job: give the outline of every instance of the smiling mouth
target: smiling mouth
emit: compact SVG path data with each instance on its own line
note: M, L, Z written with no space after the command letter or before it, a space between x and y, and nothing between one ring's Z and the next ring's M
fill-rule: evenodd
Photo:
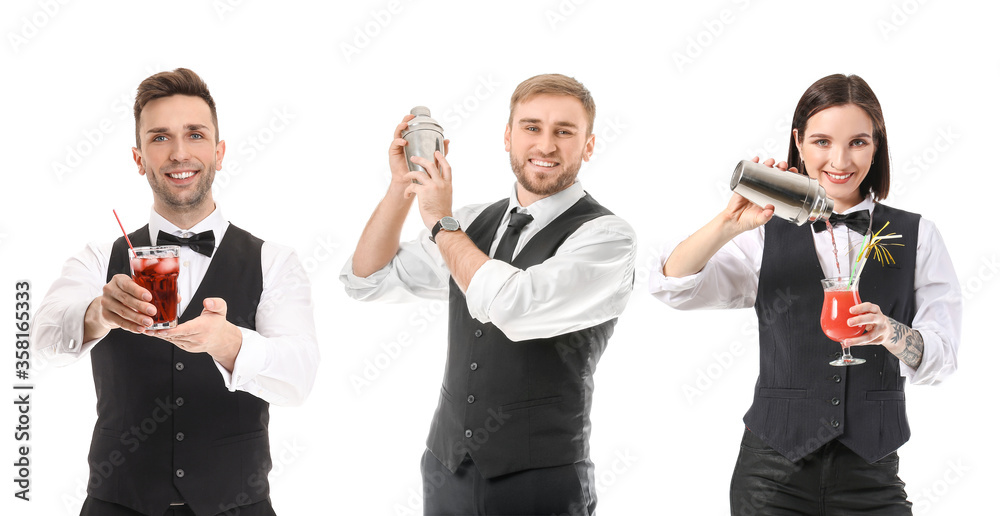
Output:
M544 160L536 159L529 159L529 162L537 166L545 168L552 168L557 166L558 162Z
M835 174L830 172L824 171L824 173L832 179L837 182L843 182L847 181L850 177L854 175L854 173L839 174Z
M173 179L181 180L189 178L193 176L198 172L195 171L183 171L179 172L166 173L167 176Z

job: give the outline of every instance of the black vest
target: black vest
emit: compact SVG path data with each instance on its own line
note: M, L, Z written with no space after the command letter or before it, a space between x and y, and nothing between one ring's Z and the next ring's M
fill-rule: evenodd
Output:
M267 429L268 403L243 391L229 392L212 358L206 353L188 353L166 341L117 329L110 332L91 352L98 415L89 456L90 472L88 494L99 499L120 504L150 515L163 515L171 502L184 501L199 515L216 515L229 507L257 502L268 498L267 474L271 467ZM228 303L227 320L239 326L254 330L256 309L262 292L261 247L263 242L231 224L217 249L204 278L180 319L180 324L200 315L205 297L221 297ZM117 274L129 274L127 246L123 237L113 244L107 279ZM150 245L148 225L128 236L134 246Z
M612 334L616 318L582 330L550 338L513 342L491 323L483 324L469 314L464 294L452 280L450 287L448 356L439 404L430 429L427 445L433 455L451 471L455 471L466 455L470 455L484 477L489 478L522 470L574 463L589 457L590 416L596 365ZM554 255L561 244L584 223L611 213L587 195L530 238L511 263L522 270L540 263ZM509 202L505 199L485 209L465 231L480 250L487 254Z
M819 324L824 292L819 281L825 276L816 255L811 225L798 227L776 218L766 225L764 249L755 308L759 321L760 355L760 374L755 388L753 404L743 419L750 431L791 461L797 461L833 439L837 439L868 462L873 462L896 450L909 439L910 433L905 411L904 378L900 376L899 360L882 346L853 346L850 352L868 362L845 368L828 364L841 350L840 344L826 337ZM896 233L904 237L890 242L903 243L905 247L888 247L896 263L883 266L871 255L859 281L859 299L877 304L885 315L909 326L915 313L914 280L918 231L920 216L877 204L872 213L872 230L877 231L890 221L883 234ZM845 276L851 264L840 263Z

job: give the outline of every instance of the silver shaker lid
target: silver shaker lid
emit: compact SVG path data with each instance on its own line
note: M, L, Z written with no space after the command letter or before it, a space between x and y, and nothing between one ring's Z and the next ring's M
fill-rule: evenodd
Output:
M404 138L411 132L421 130L432 130L438 132L443 136L443 129L441 125L431 117L429 108L422 106L417 106L409 111L416 117L408 122L408 128L401 133Z

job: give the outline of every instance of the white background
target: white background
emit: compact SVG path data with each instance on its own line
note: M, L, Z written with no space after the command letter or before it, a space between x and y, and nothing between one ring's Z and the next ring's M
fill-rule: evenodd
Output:
M366 0L348 3L226 1L92 4L35 0L2 4L2 188L0 192L0 291L9 321L16 280L31 280L34 310L66 259L90 241L110 241L120 234L111 212L114 207L130 230L145 224L152 195L131 159L134 131L131 108L137 83L152 73L183 66L197 71L212 88L228 153L216 181L215 198L230 220L263 238L294 246L311 274L322 359L315 389L303 407L271 407L272 499L279 514L419 514L419 462L443 371L446 325L443 303L361 304L344 296L337 275L387 184L386 152L394 125L413 105L428 105L451 141L456 206L506 197L513 179L501 141L511 92L520 81L537 73L559 72L579 78L597 101L598 152L580 174L587 190L634 226L640 238L636 288L597 373L592 445L602 514L727 514L729 483L758 366L754 311L677 312L648 296L645 282L662 248L689 234L724 206L734 163L759 152L781 158L786 152L791 111L808 84L830 73L859 73L878 94L886 116L894 176L889 204L923 214L940 226L966 296L960 371L941 385L907 389L912 438L901 450L901 474L917 514L974 514L991 501L996 477L992 352L1000 251L993 231L976 229L993 222L998 76L996 10L991 3L901 0L874 2L713 1L700 3L555 0L501 3ZM15 406L0 411L0 488L5 515L76 515L82 502L95 403L89 359L62 369L35 364L31 412L31 502L14 499ZM7 322L1 374L13 400L13 325ZM414 213L404 234L413 236L420 224ZM368 363L370 384L357 387Z

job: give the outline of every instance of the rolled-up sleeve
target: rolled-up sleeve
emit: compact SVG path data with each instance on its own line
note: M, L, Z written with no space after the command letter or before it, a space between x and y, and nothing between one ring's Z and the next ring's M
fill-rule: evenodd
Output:
M914 278L916 310L911 327L920 333L924 343L923 357L920 364L916 370L900 362L901 372L913 384L936 384L957 370L957 356L960 339L962 304L961 290L955 270L940 232L932 222L921 217L918 231L917 258Z
M667 247L661 256L658 268L650 273L648 289L655 298L676 309L719 309L752 307L755 303L760 269L763 253L764 230L763 226L754 230L742 233L726 244L709 260L704 268L697 273L679 278L663 275L663 267L675 246Z
M488 260L473 276L465 296L471 316L484 323L491 322L513 341L550 337L594 326L619 316L622 312L632 291L636 253L636 239L633 229L618 216L608 215L587 222L570 235L553 256L541 263L523 270L498 260Z

